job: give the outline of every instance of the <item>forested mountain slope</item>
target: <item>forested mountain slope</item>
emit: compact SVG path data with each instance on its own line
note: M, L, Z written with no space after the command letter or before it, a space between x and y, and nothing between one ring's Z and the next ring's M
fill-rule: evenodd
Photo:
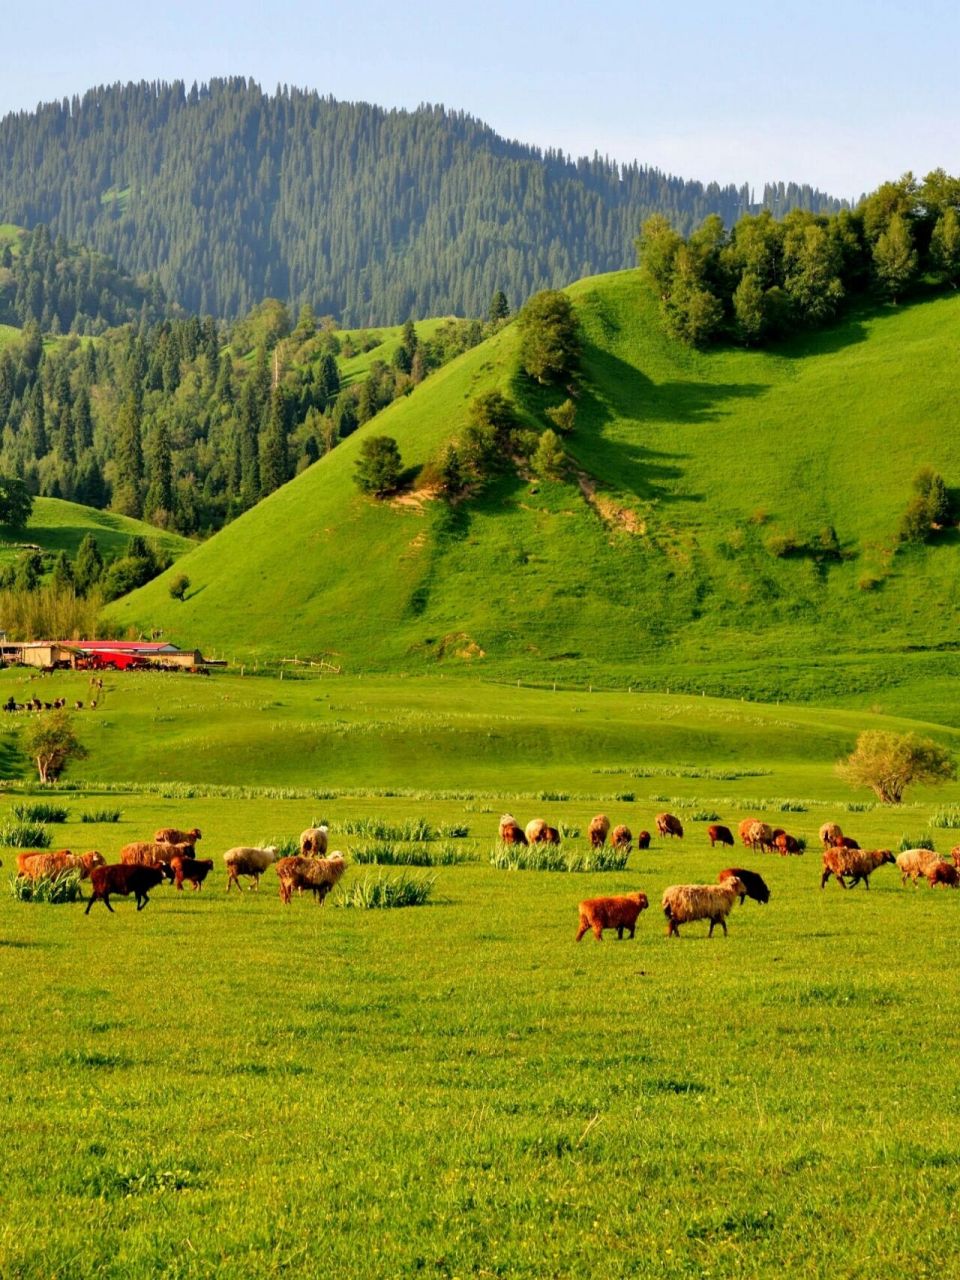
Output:
M665 336L639 271L581 281L569 291L586 337L575 429L564 441L569 463L561 479L541 481L508 470L475 495L452 504L424 495L379 502L358 493L352 477L360 449L370 435L393 435L410 470L436 460L450 438L461 437L477 394L496 387L512 396L526 425L544 429L544 411L566 392L545 392L519 371L515 324L463 355L180 562L195 592L182 604L170 601L164 576L110 608L113 622L155 627L231 654L333 655L345 669L419 669L436 663L544 678L638 678L676 689L704 676L704 687L803 691L808 671L829 660L836 693L876 678L862 666L876 653L886 680L896 677L890 654L926 654L943 671L960 624L956 528L946 528L927 545L903 544L898 534L917 470L931 465L954 487L960 476L960 446L952 425L960 378L952 353L960 318L960 297L864 311L831 328L759 352L728 349L699 354Z
M635 163L622 167L602 157L578 160L505 140L473 117L429 105L408 113L285 88L270 96L245 78L230 78L187 90L181 82L106 86L0 120L0 218L28 227L47 223L55 235L91 246L136 275L155 273L167 295L190 311L232 319L269 295L335 315L344 325L382 324L435 314L484 315L494 289L504 289L513 308L538 288L564 285L585 274L628 266L633 260L633 241L643 216L660 210L684 231L713 211L730 222L750 206L747 188L685 181ZM767 187L761 202L779 215L793 207L836 208L836 202L808 187L779 183Z

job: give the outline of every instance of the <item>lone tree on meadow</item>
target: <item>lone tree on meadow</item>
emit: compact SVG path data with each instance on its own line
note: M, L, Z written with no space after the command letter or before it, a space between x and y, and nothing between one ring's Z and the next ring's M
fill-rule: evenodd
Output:
M19 530L25 526L32 512L34 500L23 480L14 476L0 476L0 524Z
M907 785L937 785L956 778L956 765L950 753L934 741L911 734L902 735L886 731L865 731L859 735L855 749L846 761L839 762L835 769L840 778L854 786L869 787L883 804L900 804Z
M27 728L24 738L25 750L38 769L39 779L42 785L55 780L63 770L70 759L84 757L87 753L85 748L75 735L69 713L64 709L58 709L51 712L39 715Z
M402 470L401 454L396 440L388 436L373 436L364 441L354 471L355 484L363 492L380 498L398 487Z
M188 575L181 573L174 578L169 588L169 593L172 598L183 602L187 592L191 584L191 581Z
M521 363L528 374L542 384L560 382L570 377L578 366L581 348L578 324L570 299L563 293L555 290L544 290L534 295L520 311L517 321L521 336L520 349Z

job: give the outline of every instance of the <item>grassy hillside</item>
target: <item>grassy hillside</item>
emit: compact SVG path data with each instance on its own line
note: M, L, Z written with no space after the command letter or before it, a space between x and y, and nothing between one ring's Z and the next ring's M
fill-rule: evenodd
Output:
M174 533L170 533L138 520L59 499L39 497L35 500L30 522L18 535L4 529L5 536L0 542L0 566L20 555L24 544L35 544L46 552L66 551L73 557L86 533L94 534L102 555L123 554L132 535L140 535L175 560L193 545L189 540Z
M239 654L304 655L332 651L347 669L411 670L441 662L548 680L629 679L665 687L845 695L898 679L889 655L911 653L911 678L951 672L960 604L954 594L958 534L951 530L937 547L898 551L896 533L916 469L928 463L960 484L960 444L951 426L960 373L952 354L960 311L956 296L857 316L827 332L798 338L771 352L685 350L664 337L637 272L585 280L571 290L585 333L584 382L570 452L574 465L565 481L535 485L507 477L451 512L437 503L377 503L358 495L351 478L360 444L371 433L396 435L407 467L420 466L463 427L470 398L491 386L507 388L539 424L548 398L518 376L515 330L507 330L457 360L182 562L195 590L185 606L171 604L163 578L112 608L114 620L167 628ZM831 527L839 539L839 558L819 555L816 542ZM598 491L588 502L575 470L588 474ZM800 548L778 556L775 542L787 538Z

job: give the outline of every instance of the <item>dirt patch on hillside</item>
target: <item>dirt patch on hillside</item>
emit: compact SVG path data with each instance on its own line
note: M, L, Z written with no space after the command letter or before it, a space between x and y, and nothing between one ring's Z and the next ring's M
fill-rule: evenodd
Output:
M422 512L426 503L437 498L439 491L439 486L432 485L402 493L391 499L391 505L395 507L410 509Z
M619 505L611 498L597 493L596 482L588 473L580 471L577 475L578 486L586 501L606 525L625 529L630 534L639 536L647 534L646 522L633 511Z
M486 657L485 652L479 644L470 638L468 634L464 632L446 634L439 643L436 653L438 660L451 656L467 661Z

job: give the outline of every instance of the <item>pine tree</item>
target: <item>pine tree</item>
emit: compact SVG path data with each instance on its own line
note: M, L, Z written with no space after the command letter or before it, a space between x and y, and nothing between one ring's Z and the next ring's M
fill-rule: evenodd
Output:
M272 392L268 417L261 440L260 457L260 475L261 491L264 496L278 488L290 478L290 467L288 447L287 403L282 387L278 387Z
M74 575L78 592L83 595L87 595L92 588L96 586L100 579L103 571L103 560L97 543L93 535L89 533L84 536L79 547L74 568Z
M494 292L489 306L488 315L489 319L492 323L496 324L508 318L510 313L508 301L506 295L503 290L499 289Z
M161 421L156 426L152 436L149 467L150 481L144 505L144 509L148 519L153 523L166 527L172 522L174 507L174 495L171 452L168 432L165 424Z
M141 412L138 395L131 391L123 402L117 420L115 450L115 478L113 498L113 506L116 511L130 516L139 517L143 514L143 461L141 431Z

